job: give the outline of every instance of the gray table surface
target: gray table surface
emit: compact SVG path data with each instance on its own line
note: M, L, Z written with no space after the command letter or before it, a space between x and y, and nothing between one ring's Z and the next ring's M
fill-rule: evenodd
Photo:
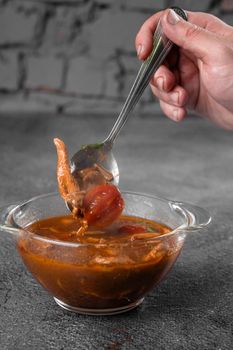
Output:
M233 132L221 130L198 118L190 118L178 125L160 116L143 118L137 117L131 119L119 138L115 150L121 173L120 188L155 194L177 200L184 200L207 208L213 216L213 222L210 228L204 232L190 234L180 257L167 279L147 297L142 305L135 310L118 316L98 317L84 316L64 311L56 305L51 296L36 283L23 265L8 234L0 233L0 350L23 349L102 349L106 350L137 349L212 349L224 350L233 348L233 215ZM67 144L72 154L79 145L103 139L115 119L110 116L88 116L11 115L0 117L0 206L17 202L35 195L56 190L56 180L55 176L56 156L52 140L54 136L61 137Z

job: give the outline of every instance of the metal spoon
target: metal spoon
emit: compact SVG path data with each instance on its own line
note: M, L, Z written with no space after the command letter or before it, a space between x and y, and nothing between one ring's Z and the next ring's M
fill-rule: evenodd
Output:
M114 182L117 185L119 181L119 172L117 163L112 151L113 146L116 139L129 117L130 113L136 105L154 73L162 63L172 48L173 44L164 34L159 20L157 28L154 35L153 49L150 55L143 63L140 68L132 87L120 113L109 135L103 142L94 144L85 145L76 153L74 155L71 160L71 170L73 175L76 176L77 172L85 168L91 167L95 164L99 164L113 174ZM173 7L171 8L181 17L187 21L187 15L183 10L177 7Z

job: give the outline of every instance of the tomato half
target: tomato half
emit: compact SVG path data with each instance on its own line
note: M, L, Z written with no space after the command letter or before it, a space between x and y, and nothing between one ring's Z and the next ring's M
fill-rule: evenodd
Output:
M97 186L92 189L85 195L83 203L84 213L84 217L87 221L89 226L100 227L105 227L109 225L115 221L119 217L123 210L124 206L124 201L122 197L120 192L116 186L108 184L102 185Z

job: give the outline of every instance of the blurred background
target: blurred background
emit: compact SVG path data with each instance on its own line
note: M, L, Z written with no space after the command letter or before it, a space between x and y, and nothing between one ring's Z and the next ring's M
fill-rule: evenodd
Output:
M159 0L24 0L1 0L0 5L0 112L34 112L69 113L82 112L103 113L116 112L120 109L132 83L140 64L136 57L134 45L135 36L143 21L157 11L172 5L176 5L195 11L205 11L215 14L228 23L233 25L233 0L186 0L181 1ZM138 108L141 113L153 113L160 110L158 104L154 103L154 99L148 88L141 100Z

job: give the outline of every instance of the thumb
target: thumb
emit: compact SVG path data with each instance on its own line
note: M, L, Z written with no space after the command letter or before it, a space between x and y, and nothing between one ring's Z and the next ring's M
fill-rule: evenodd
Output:
M161 17L161 24L164 32L167 37L173 42L180 47L188 51L201 60L205 63L209 63L214 58L216 63L216 56L218 55L218 51L222 50L221 42L215 34L210 32L205 29L194 24L189 22L187 22L177 15L175 11L170 9Z

